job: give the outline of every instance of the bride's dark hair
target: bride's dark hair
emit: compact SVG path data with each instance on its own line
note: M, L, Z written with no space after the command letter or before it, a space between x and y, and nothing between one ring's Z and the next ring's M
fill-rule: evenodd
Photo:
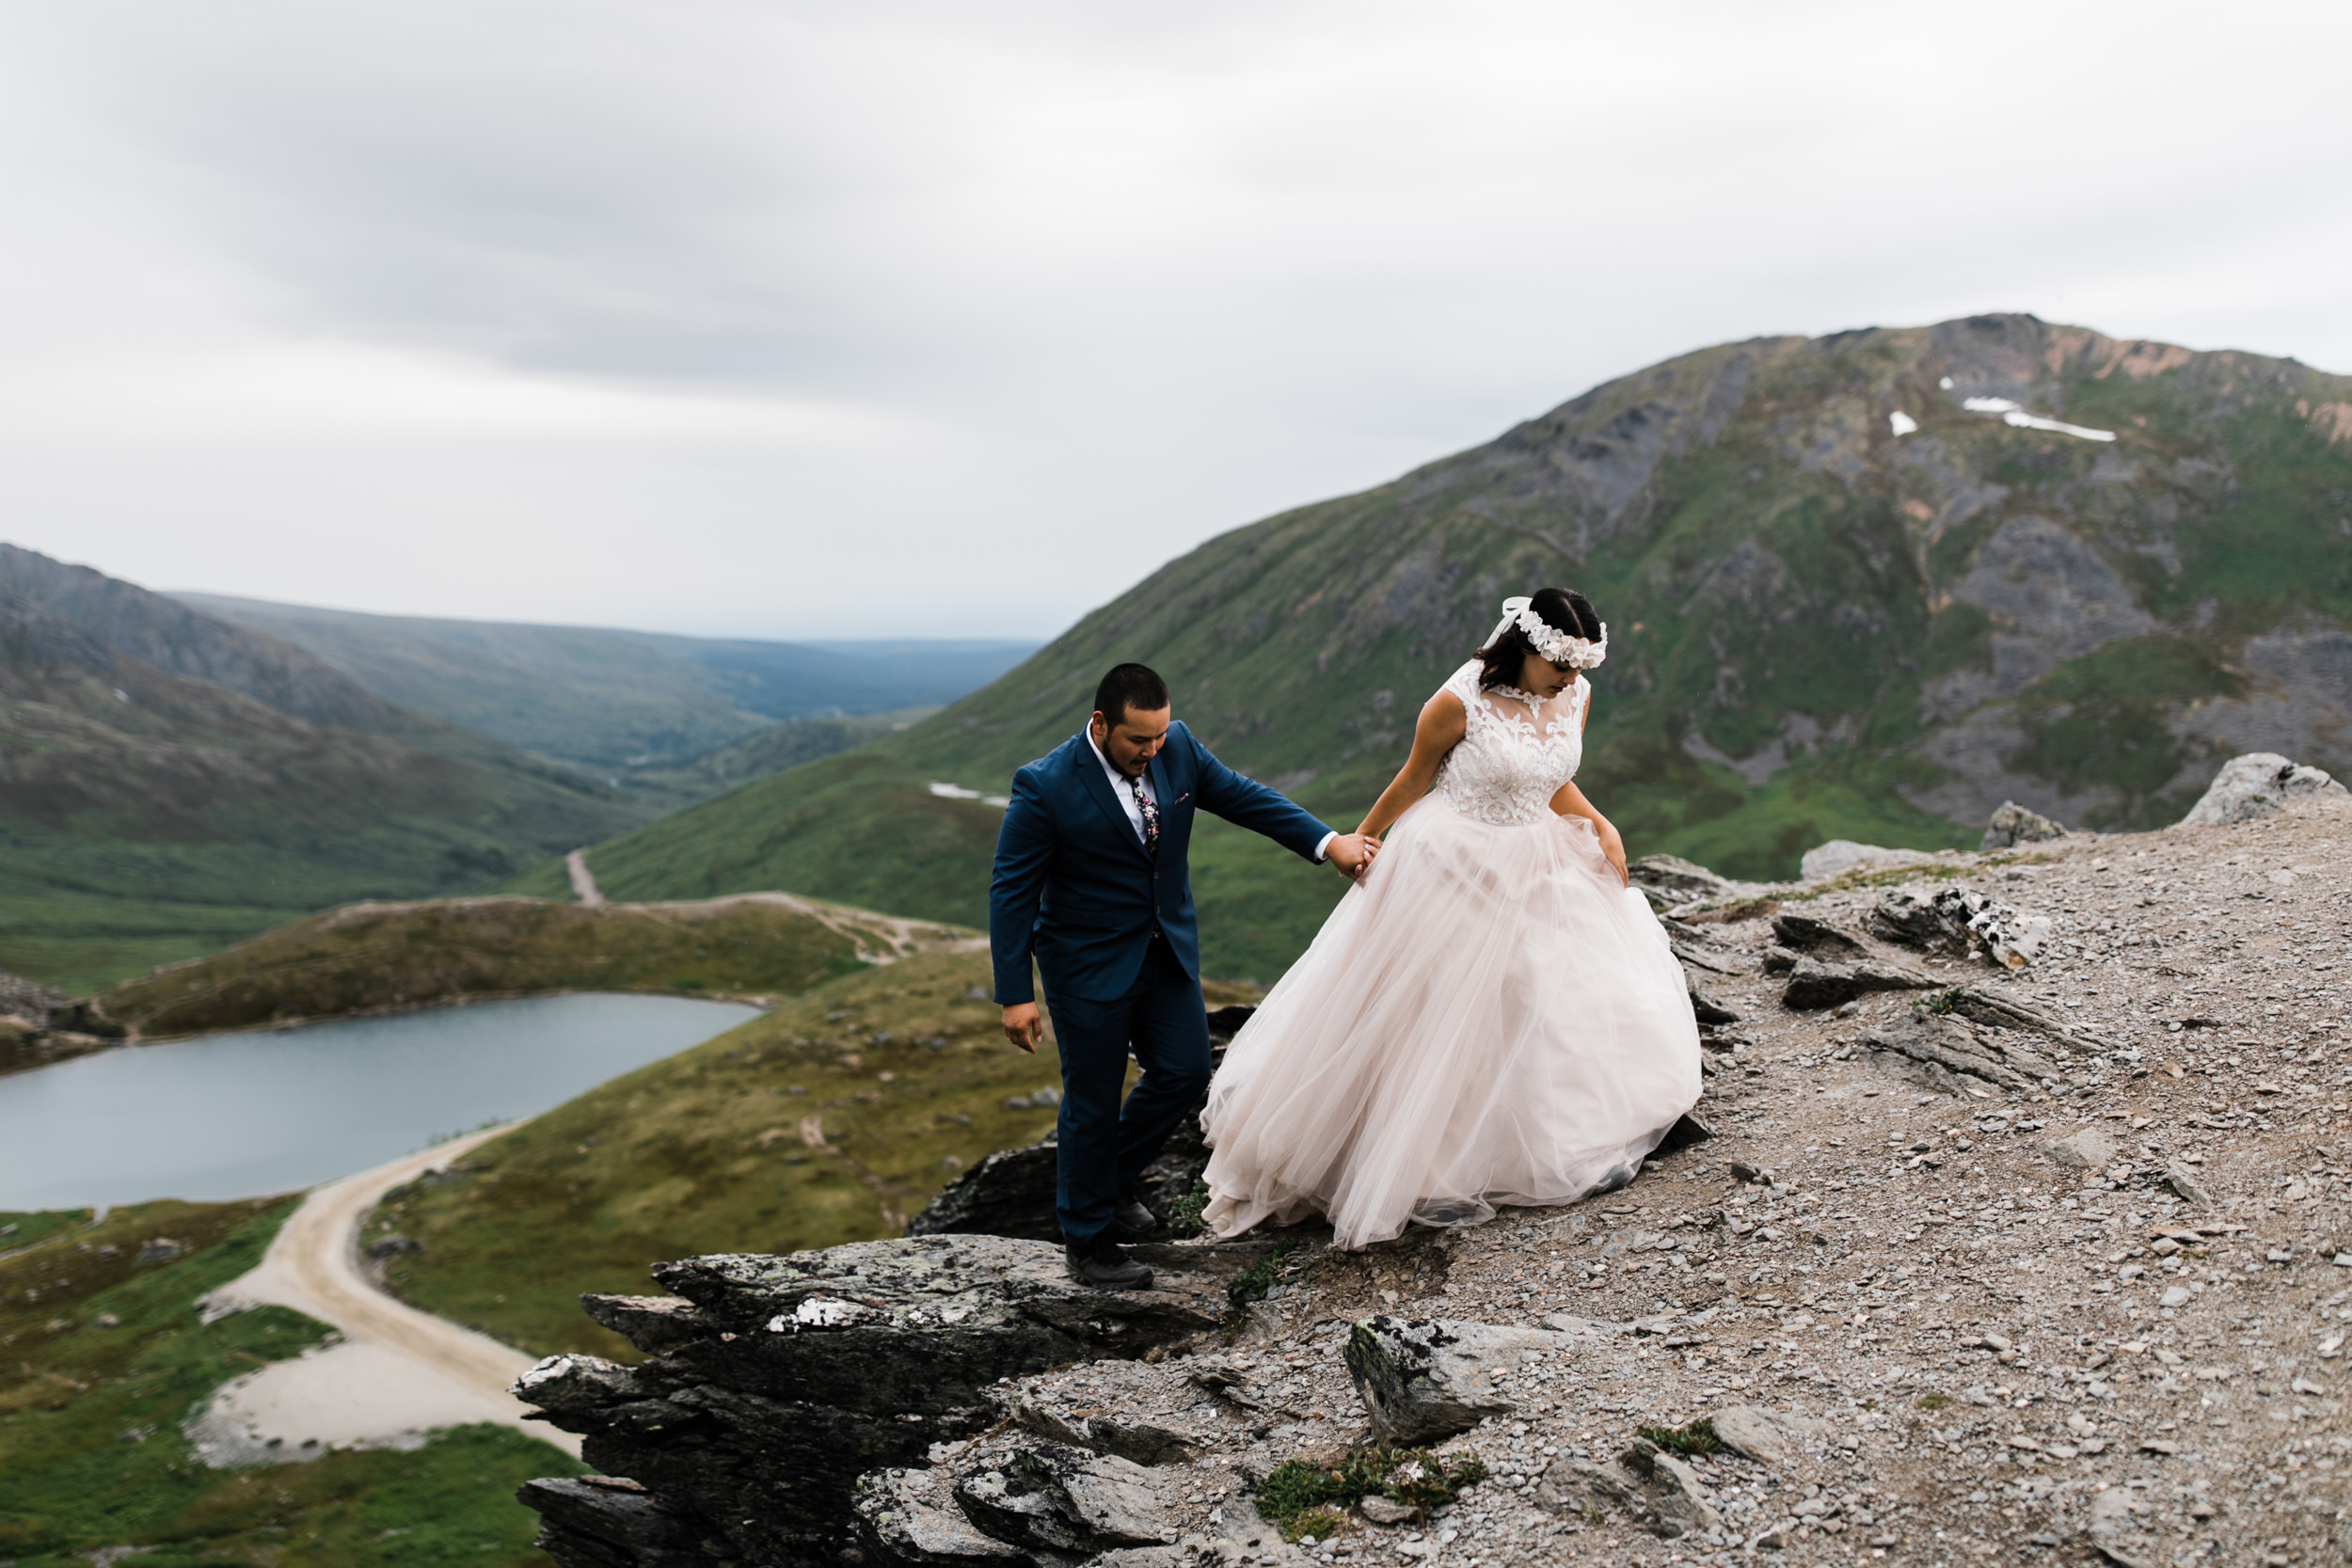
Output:
M1601 621L1589 600L1579 591L1547 587L1531 595L1531 609L1552 630L1590 641L1602 636ZM1525 657L1537 652L1525 632L1514 623L1492 644L1478 651L1482 665L1480 688L1518 687Z

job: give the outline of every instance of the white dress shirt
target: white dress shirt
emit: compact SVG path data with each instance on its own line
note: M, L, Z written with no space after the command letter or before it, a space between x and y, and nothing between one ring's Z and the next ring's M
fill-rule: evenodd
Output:
M1136 789L1158 804L1147 769L1132 781L1110 764L1101 746L1093 739L1090 723L1085 734L1140 843L1144 838L1144 825ZM1319 863L1326 860L1329 844L1339 835L1332 830L1316 846L1312 859Z

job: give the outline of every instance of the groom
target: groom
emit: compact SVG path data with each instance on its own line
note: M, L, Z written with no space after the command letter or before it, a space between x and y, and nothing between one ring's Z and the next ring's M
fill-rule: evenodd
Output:
M1308 858L1357 878L1377 851L1377 840L1338 833L1280 795L1231 770L1171 718L1169 692L1159 675L1140 664L1120 664L1102 678L1087 730L1016 772L994 861L989 920L995 991L1007 1037L1032 1054L1044 1033L1031 983L1032 957L1041 974L1058 1036L1064 1087L1058 1120L1057 1205L1070 1268L1078 1281L1101 1289L1149 1289L1153 1275L1114 1244L1113 1227L1139 1236L1152 1228L1152 1216L1128 1191L1210 1079L1210 1055L1186 855L1197 807L1259 832ZM1120 1101L1130 1048L1143 1073L1122 1107Z

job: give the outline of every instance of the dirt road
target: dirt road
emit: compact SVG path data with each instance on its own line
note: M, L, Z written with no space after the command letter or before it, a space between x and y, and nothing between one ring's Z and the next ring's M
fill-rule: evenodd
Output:
M392 1299L372 1285L359 1257L358 1227L385 1192L431 1169L446 1165L510 1127L473 1133L315 1189L278 1233L260 1266L215 1292L216 1301L287 1306L340 1329L345 1343L262 1370L222 1388L200 1424L199 1446L215 1464L281 1456L335 1447L413 1446L432 1428L481 1421L506 1423L577 1456L580 1439L541 1423L522 1423L523 1407L505 1389L534 1359L524 1353Z

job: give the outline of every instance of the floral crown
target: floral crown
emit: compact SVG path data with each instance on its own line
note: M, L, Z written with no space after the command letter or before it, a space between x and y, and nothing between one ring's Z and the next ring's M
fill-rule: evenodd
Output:
M1492 647L1515 624L1527 637L1539 657L1551 663L1583 670L1598 667L1607 656L1608 629L1604 622L1597 641L1569 635L1551 627L1533 609L1530 595L1506 597L1502 607L1502 616L1482 647Z

